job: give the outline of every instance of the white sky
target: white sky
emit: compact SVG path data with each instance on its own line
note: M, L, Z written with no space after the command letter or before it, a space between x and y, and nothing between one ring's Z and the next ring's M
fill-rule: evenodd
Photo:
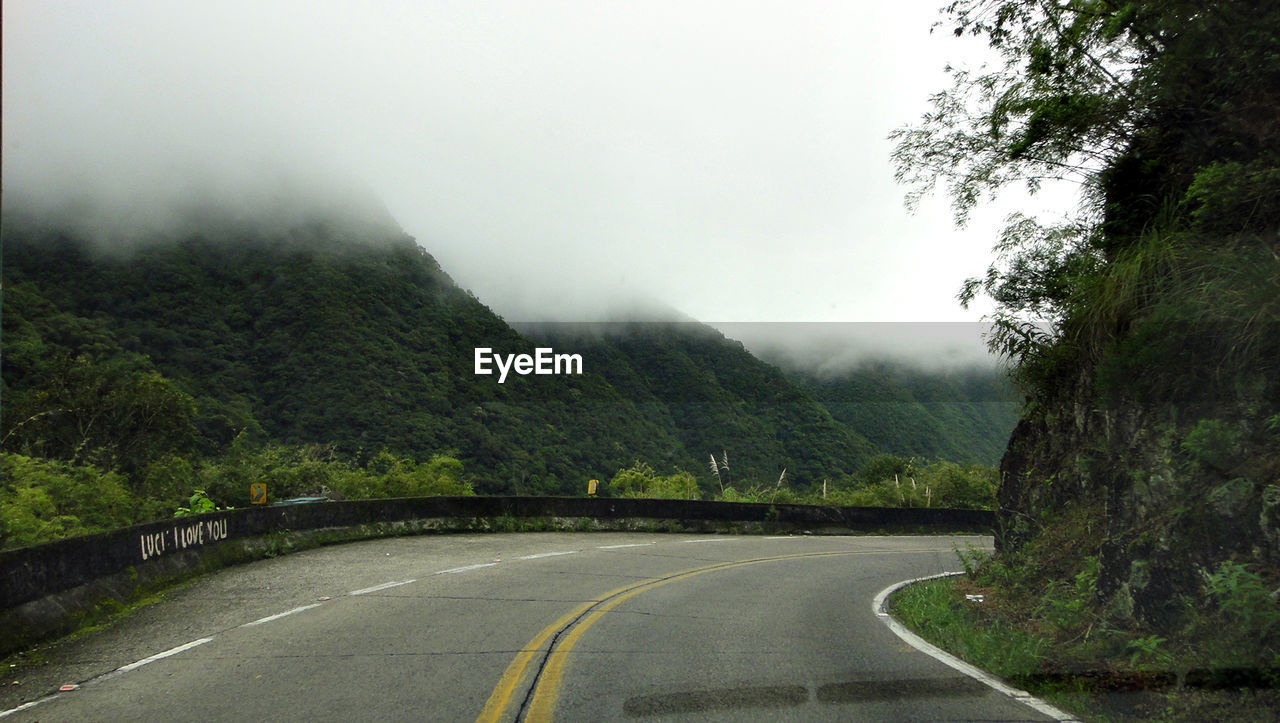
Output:
M945 87L944 64L976 66L984 48L929 29L937 17L934 2L742 1L378 2L7 0L4 4L3 150L5 190L89 188L138 207L191 187L184 179L193 167L242 193L279 164L321 183L366 185L457 281L509 319L583 318L632 297L648 297L706 322L976 321L982 310L962 311L954 298L964 278L984 272L1001 218L1024 201L1009 193L1000 209L982 209L963 232L953 228L947 199L936 197L911 216L891 175L889 132L920 117L930 94ZM1034 201L1070 211L1067 194Z

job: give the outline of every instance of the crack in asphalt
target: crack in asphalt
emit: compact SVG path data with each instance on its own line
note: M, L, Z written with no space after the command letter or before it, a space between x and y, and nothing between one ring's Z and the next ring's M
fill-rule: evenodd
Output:
M359 596L366 599L373 598L384 598L426 600L446 600L469 601L498 602L537 602L560 603L580 603L592 601L589 599L562 599L540 598L511 598L480 596L423 595L393 594L386 594L373 593Z
M245 655L209 655L189 658L193 661L226 660L248 661L283 660L358 659L356 658L373 659L387 657L426 657L512 655L527 651L517 649L507 650L460 651L437 651L358 653L295 654Z

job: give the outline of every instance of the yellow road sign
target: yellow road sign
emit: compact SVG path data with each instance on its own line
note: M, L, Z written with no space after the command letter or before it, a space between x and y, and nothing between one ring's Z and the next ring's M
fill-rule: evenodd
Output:
M598 480L594 479L590 479L588 483L588 495L592 495L596 494L598 484Z
M267 500L267 485L264 483L251 483L250 488L250 500L251 504L266 504Z

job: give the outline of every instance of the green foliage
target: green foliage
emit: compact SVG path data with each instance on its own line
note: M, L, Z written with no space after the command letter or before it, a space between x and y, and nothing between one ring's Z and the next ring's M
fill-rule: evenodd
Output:
M1231 425L1219 419L1201 419L1188 434L1181 446L1183 451L1193 458L1197 463L1220 470L1228 470L1239 454L1240 433Z
M1223 699L1199 700L1205 694L1178 687L1145 691L1153 705L1125 710L1139 717L1258 720L1269 718L1276 698L1266 694L1256 701L1237 688L1240 674L1259 676L1274 687L1274 668L1280 660L1276 655L1277 607L1262 577L1236 562L1221 563L1206 578L1209 606L1188 601L1183 628L1158 633L1117 624L1115 613L1097 601L1098 560L1087 556L1068 586L1062 578L1045 587L1042 560L1033 555L995 556L971 550L958 553L969 575L908 585L890 598L890 610L897 619L932 643L1058 705L1103 718L1116 712L1106 704L1114 697L1111 674L1120 685L1130 685L1145 673L1171 673L1195 670L1202 679L1206 673L1225 688ZM1073 681L1072 671L1084 671Z
M215 505L213 501L209 498L204 490L194 490L188 501L187 506L177 508L174 513L173 517L184 517L198 515L229 508L220 508Z
M1146 401L1219 396L1245 374L1273 375L1278 354L1274 330L1280 315L1280 275L1275 274L1274 231L1280 227L1280 146L1273 131L1280 64L1274 28L1280 25L1280 9L1241 2L1220 3L1208 14L1197 3L1040 3L1027 0L960 0L945 8L955 33L986 37L1003 58L1003 67L978 75L953 70L953 88L934 97L934 110L917 126L896 131L898 178L912 185L911 200L945 179L959 218L1008 183L1024 179L1033 189L1044 178L1070 178L1082 184L1084 203L1076 218L1051 227L1017 215L1010 220L987 275L967 282L960 298L967 304L982 292L996 301L990 345L1015 363L1015 377L1035 399L1049 398L1082 368L1099 367L1106 394L1136 394Z
M104 472L96 467L35 458L6 452L0 455L0 548L18 547L67 536L103 531L136 522L133 502L121 476L113 472Z
M463 480L463 466L461 461L444 455L434 455L427 461L421 463L398 457L384 451L373 457L362 470L340 468L331 478L331 492L351 498L411 497L430 496L464 496L474 494L470 485Z
M1048 585L1042 593L1038 604L1032 614L1059 630L1080 629L1094 622L1096 615L1096 601L1099 564L1096 556L1090 556L1083 559L1083 569L1074 576L1073 584L1069 585L1056 581Z
M607 488L611 495L619 497L678 499L700 499L701 495L696 480L692 474L679 470L668 476L658 476L647 463L637 461L631 467L619 470L609 482Z
M782 504L836 504L834 498L830 502L813 494L800 494L788 488L775 485L756 484L739 491L736 487L727 487L713 498L717 501L731 502Z
M325 496L335 499L365 499L428 496L465 496L474 494L471 484L464 479L462 462L447 455L434 455L424 463L398 456L384 450L373 456L362 466L340 459L330 446L320 445L293 447L278 445L253 446L242 439L234 444L230 453L199 468L196 475L215 503L233 506L247 506L250 482L266 483L269 494L276 499L310 496Z
M157 460L145 470L140 483L132 484L122 475L93 467L6 453L2 455L4 484L0 489L0 548L39 543L69 536L112 529L168 516L186 516L247 505L250 483L265 482L271 495L278 499L303 496L327 496L334 499L359 499L445 495L465 496L474 494L460 461L447 455L434 455L424 463L380 451L364 467L336 458L328 447L253 446L241 436L228 454L218 459L192 461L171 456ZM190 488L193 482L199 486L189 495L179 492Z
M1141 661L1144 665L1153 664L1158 669L1165 667L1172 661L1172 656L1161 649L1161 645L1168 640L1155 634L1130 640L1126 645L1126 649L1133 651L1129 661L1130 667L1139 668Z
M168 456L219 458L242 432L255 442L290 446L331 445L337 457L362 463L379 449L420 461L446 449L479 474L473 482L483 493L580 494L582 481L641 458L660 468L699 469L702 449L742 449L733 473L763 477L780 460L797 484L850 471L872 451L872 445L837 421L779 372L707 326L681 323L532 326L519 333L451 281L413 240L380 232L346 239L319 227L269 231L221 228L215 218L197 235L156 240L126 252L102 253L80 239L6 217L4 227L5 343L3 431L8 450L117 467L135 480L154 460ZM495 379L473 374L471 348L489 346L502 353L531 352L538 345L570 349L590 360L581 377ZM111 424L111 439L82 433L85 418L140 419L168 398L169 407L147 427Z
M1032 674L1039 670L1041 661L1049 655L1049 641L1043 637L999 623L979 622L979 612L971 602L956 599L951 580L944 579L919 582L897 591L890 599L890 612L904 625L928 640L963 659L1003 678Z
M1248 569L1248 565L1232 561L1223 561L1207 577L1207 588L1224 620L1234 636L1275 645L1280 637L1280 606L1274 598L1260 575ZM1275 660L1280 661L1280 652L1272 647L1271 654Z
M979 570L991 559L991 555L985 551L975 548L971 546L967 546L965 550L956 550L957 557L961 563L965 574L968 579L972 580L976 579Z
M871 460L857 473L824 491L821 485L813 485L805 492L774 484L758 484L726 488L714 497L717 501L811 505L890 507L924 507L970 509L994 509L997 470L981 465L961 465L950 462L937 462L921 465L914 460L890 455L879 455Z
M846 425L888 454L950 460L962 463L997 464L1016 420L1020 402L1003 371L978 369L948 372L921 372L902 365L883 362L868 362L840 373L816 373L793 369L788 374L838 421Z
M32 371L39 375L38 386L19 390L6 405L6 448L32 454L136 472L154 455L190 450L193 440L194 401L155 371L145 369L145 362L122 357L96 363L85 357L56 354Z
M996 470L982 465L961 465L951 462L935 462L921 466L914 460L888 455L882 455L872 459L855 477L852 488L841 489L829 496L828 503L852 506L929 507L968 509L993 509L995 504Z
M910 183L909 202L939 183L946 185L958 218L1011 183L1067 178L1081 185L1077 212L1054 225L1011 216L986 275L967 281L959 296L965 305L983 294L995 302L990 347L1010 360L1014 379L1030 401L1003 463L1001 555L974 576L1002 603L996 618L1046 636L1059 660L1124 668L1276 665L1274 572L1275 542L1271 505L1263 489L1279 470L1274 432L1265 425L1280 409L1280 142L1274 115L1280 96L1280 4L1143 0L1117 3L957 0L944 9L950 28L987 39L1004 64L981 74L953 71L953 83L919 124L895 133L898 179ZM1216 568L1199 588L1203 567L1228 555L1256 562L1256 575L1237 563Z

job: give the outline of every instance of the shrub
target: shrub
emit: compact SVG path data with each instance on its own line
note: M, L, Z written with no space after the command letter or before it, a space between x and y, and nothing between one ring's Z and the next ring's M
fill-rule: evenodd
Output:
M125 486L124 478L114 472L104 472L91 465L81 465L4 453L0 457L0 529L0 547L7 548L29 545L73 535L91 533L129 525L138 520L138 508Z
M619 497L681 499L701 499L695 476L682 470L677 470L670 476L660 476L646 463L637 461L630 468L619 470L608 484L610 494Z

